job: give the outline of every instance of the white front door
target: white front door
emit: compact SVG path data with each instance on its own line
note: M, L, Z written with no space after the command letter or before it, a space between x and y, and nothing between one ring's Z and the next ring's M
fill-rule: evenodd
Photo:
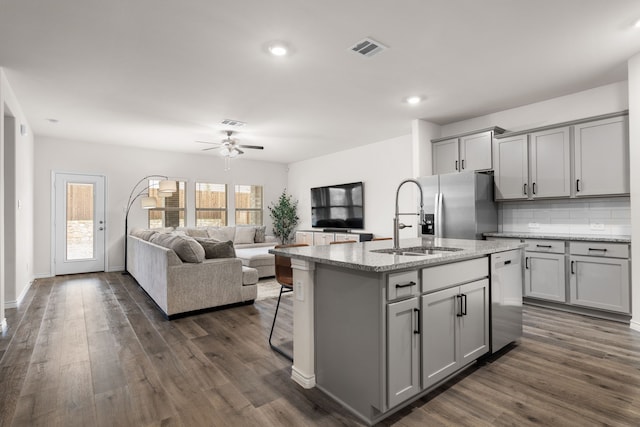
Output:
M105 271L105 176L89 175L54 173L55 200L54 219L55 246L54 261L55 275Z

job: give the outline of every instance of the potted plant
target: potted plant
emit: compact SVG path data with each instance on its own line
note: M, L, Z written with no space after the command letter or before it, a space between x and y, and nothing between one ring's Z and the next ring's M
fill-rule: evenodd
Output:
M269 211L273 224L273 234L284 244L291 243L294 239L294 231L299 219L297 215L297 209L298 201L293 199L291 195L287 194L285 189L279 197L278 201L268 206Z

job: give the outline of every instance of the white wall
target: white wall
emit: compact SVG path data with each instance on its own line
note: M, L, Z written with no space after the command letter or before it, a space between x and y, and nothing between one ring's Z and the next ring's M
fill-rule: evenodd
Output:
M105 175L107 183L106 241L107 259L107 271L117 271L124 268L124 215L126 203L133 186L144 176L157 174L187 181L187 226L195 226L194 197L194 185L196 181L230 184L228 196L229 204L229 223L233 224L233 184L252 184L264 186L264 217L267 230L271 231L271 223L268 213L267 206L278 198L287 183L286 165L282 164L247 160L241 158L232 160L230 171L224 171L223 158L208 154L191 154L157 151L119 146L69 141L37 137L35 144L35 163L36 207L35 230L38 240L35 250L35 272L38 277L51 276L51 171ZM147 226L147 214L136 202L129 213L129 228Z
M637 244L640 240L640 168L630 167L631 195L632 258L632 314L631 327L640 331L640 252ZM629 60L628 67L629 120L630 150L630 159L631 165L636 165L640 164L640 52Z
M33 154L34 146L33 137L25 116L3 70L0 68L0 113L1 121L0 138L3 153L0 158L2 182L2 204L0 208L1 214L3 251L0 255L2 276L11 279L0 282L0 307L15 307L26 293L33 279L34 274L33 249L33 236L34 201L33 187L34 167ZM25 126L26 135L21 135L20 125ZM4 313L0 311L0 320L4 318ZM12 128L4 127L5 122Z
M364 183L364 199L365 231L388 237L393 236L393 222L396 188L403 179L415 177L413 171L412 139L411 134L295 163L289 165L288 191L298 200L300 223L297 229L311 229L311 215L310 188L320 186L361 181ZM417 210L417 191L411 186L403 186L400 196L400 208L404 212ZM401 230L401 237L416 237L416 228ZM413 223L409 217L403 217L402 222Z
M629 106L627 81L623 81L552 99L507 110L497 112L483 116L453 123L442 126L442 135L447 136L476 130L493 126L498 126L510 131L517 131L529 129L541 126L551 125L562 122L626 110Z

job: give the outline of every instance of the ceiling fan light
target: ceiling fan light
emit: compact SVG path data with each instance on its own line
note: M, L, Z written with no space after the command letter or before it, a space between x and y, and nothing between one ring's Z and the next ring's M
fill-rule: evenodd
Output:
M233 158L238 156L239 152L237 149L234 148L229 151L229 157Z
M220 154L223 156L229 156L230 152L228 147L225 146L220 149Z

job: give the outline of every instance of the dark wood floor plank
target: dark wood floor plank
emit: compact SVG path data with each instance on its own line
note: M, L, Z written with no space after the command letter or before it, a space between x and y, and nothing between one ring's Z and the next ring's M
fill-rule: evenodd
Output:
M25 298L25 305L6 316L12 324L0 339L0 378L4 393L0 394L0 426L77 425L118 426L359 426L363 423L318 389L304 390L291 380L290 362L268 348L267 340L277 299L262 300L250 305L208 312L168 322L132 278L115 272L83 275L64 276L36 281ZM380 426L589 426L593 425L640 426L640 334L619 323L526 306L523 339L499 357L486 358L451 381L381 422ZM283 299L274 336L276 342L290 345L292 329L292 299Z

